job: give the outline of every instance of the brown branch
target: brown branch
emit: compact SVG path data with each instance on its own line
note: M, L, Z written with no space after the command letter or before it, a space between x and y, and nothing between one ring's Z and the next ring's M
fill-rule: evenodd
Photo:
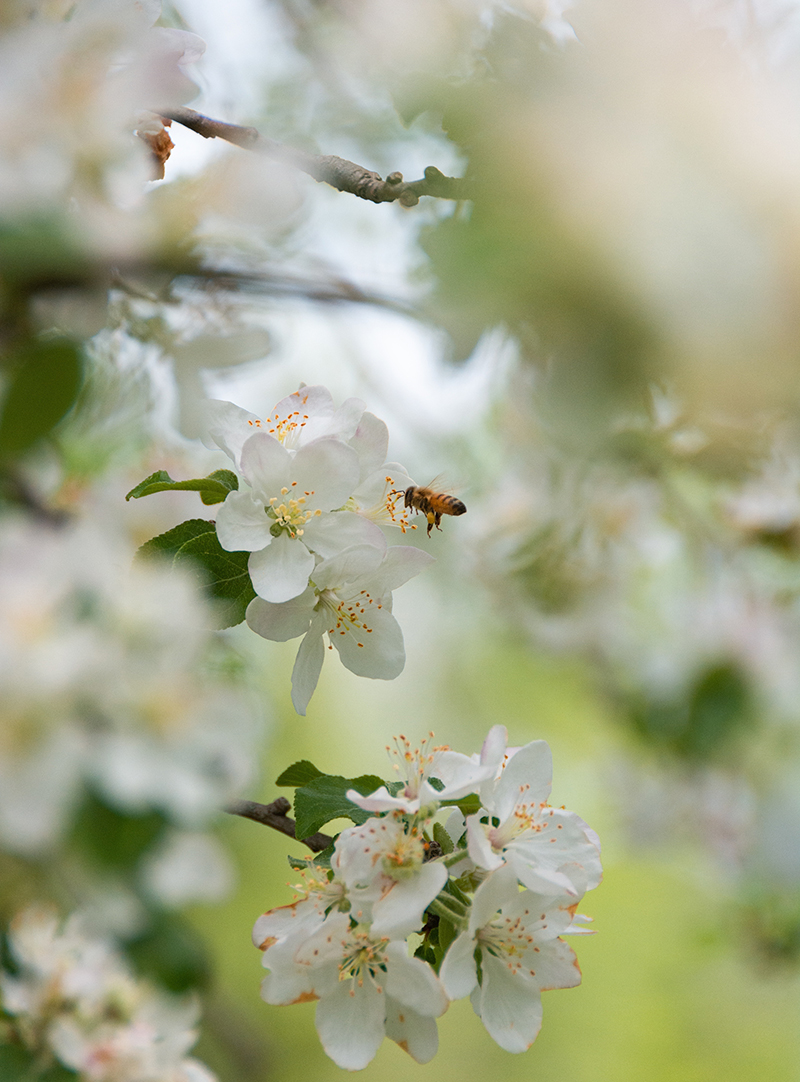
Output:
M280 797L269 805L246 800L234 800L223 809L228 813L247 818L276 830L292 838L296 838L295 821L287 815L292 804L284 797ZM309 837L298 840L314 852L321 852L332 844L334 838L319 832Z
M334 155L315 155L283 145L262 135L254 127L244 127L213 119L186 107L176 107L161 113L164 118L179 123L206 138L220 138L246 149L264 153L289 164L317 180L328 184L336 189L376 203L398 201L407 207L416 205L422 196L454 200L469 199L467 182L463 179L446 176L433 166L426 167L423 180L405 182L401 173L393 171L385 180L377 173Z

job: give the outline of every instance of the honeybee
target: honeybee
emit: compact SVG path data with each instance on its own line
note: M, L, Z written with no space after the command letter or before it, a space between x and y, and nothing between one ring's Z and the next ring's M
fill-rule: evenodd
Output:
M454 496L442 491L436 491L433 486L435 481L428 486L409 486L404 493L404 508L412 507L417 511L426 515L428 524L426 535L430 536L433 526L440 530L440 523L442 515L458 516L466 513L467 509L464 503Z

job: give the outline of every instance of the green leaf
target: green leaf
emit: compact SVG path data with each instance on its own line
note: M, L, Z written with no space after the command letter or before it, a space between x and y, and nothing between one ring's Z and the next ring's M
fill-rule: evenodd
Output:
M294 870L308 870L318 868L330 869L330 864L334 849L333 843L330 846L310 858L301 858L289 856L287 858L290 865Z
M300 760L284 770L275 782L276 786L287 787L298 787L303 786L317 777L323 776L323 772L308 760Z
M215 532L215 525L213 521L202 519L189 519L166 532L151 539L142 545L137 552L137 558L147 558L160 555L174 557L184 544L198 536Z
M247 607L256 596L248 571L249 552L228 552L221 547L215 531L197 535L180 547L175 557L175 566L193 561L201 565L205 574L205 591L211 600L216 602L215 606L219 628L229 627L240 623L244 620Z
M455 800L445 800L441 802L441 806L457 806L465 817L477 813L481 808L480 797L476 794L470 794L462 798Z
M191 567L201 573L201 589L215 604L218 628L230 627L242 622L249 602L256 596L248 571L249 552L228 552L220 546L212 520L191 519L152 539L141 546L136 555L142 559L159 555L173 558L173 566Z
M30 342L9 360L10 375L0 413L0 456L12 456L21 454L50 433L73 405L81 385L83 365L80 347L69 339L53 338Z
M438 970L449 946L457 936L458 932L454 924L444 918L440 917L437 929L437 942L434 948L435 962L435 969Z
M159 470L149 476L132 489L126 496L126 500L135 499L159 492L180 490L199 491L203 504L210 505L223 502L230 491L238 490L238 477L234 472L226 469L219 469L204 478L175 482L165 470Z
M329 821L340 818L349 818L357 825L366 821L374 813L363 811L346 797L347 790L354 789L365 796L384 784L378 776L366 775L353 779L330 775L321 775L295 791L296 838L303 839L309 837L318 831Z
M454 844L449 834L443 825L436 821L433 826L433 836L434 840L439 846L444 854L448 854L454 851Z

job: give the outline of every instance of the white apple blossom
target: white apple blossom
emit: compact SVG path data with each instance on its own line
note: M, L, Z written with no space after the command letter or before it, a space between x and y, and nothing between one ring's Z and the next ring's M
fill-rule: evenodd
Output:
M360 1070L372 1060L385 1036L395 1041L419 1062L428 1062L435 1054L438 1044L435 1019L446 1011L448 1001L441 983L430 967L419 959L409 957L405 942L374 935L369 928L359 925L353 927L347 914L334 913L314 932L296 953L296 964L307 971L309 983L319 1001L316 1014L316 1026L325 1051L338 1065L349 1070Z
M273 603L285 602L303 593L315 564L315 554L325 559L353 545L373 545L385 552L386 541L378 526L342 508L358 480L358 458L356 452L340 440L324 436L304 445L293 455L275 437L259 431L244 442L240 457L241 475L251 489L231 491L217 513L216 528L221 546L230 551L250 551L248 567L253 586L259 596Z
M179 1000L154 993L147 985L134 979L122 958L106 940L87 934L84 920L76 913L62 925L51 909L34 906L16 915L8 932L8 944L17 969L13 975L0 971L0 993L15 1039L38 1056L48 1052L89 1082L215 1082L215 1077L203 1064L185 1055L196 1040L197 1004L191 1000Z
M391 610L393 591L425 568L433 559L417 547L395 546L385 551L372 544L349 546L340 553L318 563L311 572L311 582L301 594L279 605L256 597L247 608L247 624L253 630L272 641L285 641L303 635L292 675L292 700L298 713L304 715L319 678L325 653L323 636L328 635L330 648L336 647L343 664L356 675L376 679L395 679L405 666L405 653L402 632Z
M505 748L505 734L496 727L491 732L483 751L488 766L501 762L499 775L483 785L480 791L483 810L467 819L468 853L477 866L492 872L507 864L525 887L543 894L579 893L563 867L580 866L586 875L585 890L597 886L601 878L599 841L596 835L579 816L562 808L553 808L548 804L552 775L552 759L549 747L544 741L534 741L517 750L510 758L500 757Z
M258 431L276 438L288 451L296 451L316 439L326 436L341 439L344 443L353 438L357 455L367 454L382 442L380 430L373 435L375 426L362 421L366 404L356 398L349 398L337 409L327 388L318 385L302 387L277 403L264 420L228 401L210 400L206 408L208 436L213 443L229 455L238 473L242 470L241 456L244 443ZM362 436L357 437L361 425Z
M457 799L477 790L481 782L494 775L494 766L477 763L470 757L453 751L446 745L430 747L433 737L432 733L414 750L407 738L402 735L395 739L395 749L386 748L393 760L393 769L404 778L404 785L396 797L392 795L384 785L371 794L363 796L353 789L348 792L348 798L364 810L378 812L399 810L408 813L418 813L421 808L436 808L441 801ZM433 785L430 779L435 779L438 785Z
M337 840L331 864L346 885L350 900L369 907L372 934L395 938L408 936L424 923L423 912L445 885L449 874L444 864L433 861L426 862L427 845L419 824L396 814L372 819L361 825L342 831Z
M493 873L478 887L473 900L468 927L452 944L441 967L441 978L449 997L456 1000L470 994L473 1007L494 1040L508 1052L523 1052L532 1044L539 1032L542 1019L541 990L573 987L580 983L581 975L574 952L558 937L571 929L574 914L568 900L543 897L529 890L519 891L516 878L509 867ZM477 948L480 952L480 983L475 955Z

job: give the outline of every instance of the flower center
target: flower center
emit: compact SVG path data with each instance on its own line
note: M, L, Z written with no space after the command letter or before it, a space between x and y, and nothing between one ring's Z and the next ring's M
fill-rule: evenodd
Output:
M329 637L335 634L345 635L349 633L353 633L360 648L364 645L360 638L361 634L372 634L374 629L363 619L371 605L378 609L383 608L382 604L374 599L367 590L362 590L355 596L348 598L341 598L334 587L319 591L318 603L331 614L333 626L328 628Z
M534 938L527 930L520 917L500 917L481 928L477 936L480 946L494 956L504 962L513 975L524 968L524 954L534 946Z
M542 828L542 823L538 821L542 808L546 807L546 803L528 803L520 802L515 807L512 813L505 822L496 827L489 827L487 832L490 842L495 850L501 850L513 840L525 832L532 831L539 832ZM520 796L529 789L529 785L520 785Z
M339 981L353 979L362 987L365 978L375 982L379 991L383 990L374 979L379 975L385 974L386 966L384 957L386 940L373 941L367 931L356 928L351 932L350 939L344 943L345 953L339 965Z
M282 444L290 446L296 442L301 430L307 423L310 416L296 410L284 416L276 412L264 421L258 420L247 420L250 426L266 432L279 440Z
M297 482L292 482L291 488L282 487L280 497L271 497L265 507L266 514L275 520L269 531L275 536L285 533L293 539L303 536L305 524L313 517L321 515L321 510L310 510L305 507L307 498L314 495L314 489L297 496L290 496L291 490L297 487ZM289 499L281 499L289 496Z
M394 771L404 775L406 783L402 794L409 799L414 799L418 796L421 784L433 768L438 752L449 750L448 745L430 747L435 733L429 732L428 736L418 748L412 750L411 742L402 734L394 738L395 749L387 745L386 749L391 759L397 760L391 764Z

